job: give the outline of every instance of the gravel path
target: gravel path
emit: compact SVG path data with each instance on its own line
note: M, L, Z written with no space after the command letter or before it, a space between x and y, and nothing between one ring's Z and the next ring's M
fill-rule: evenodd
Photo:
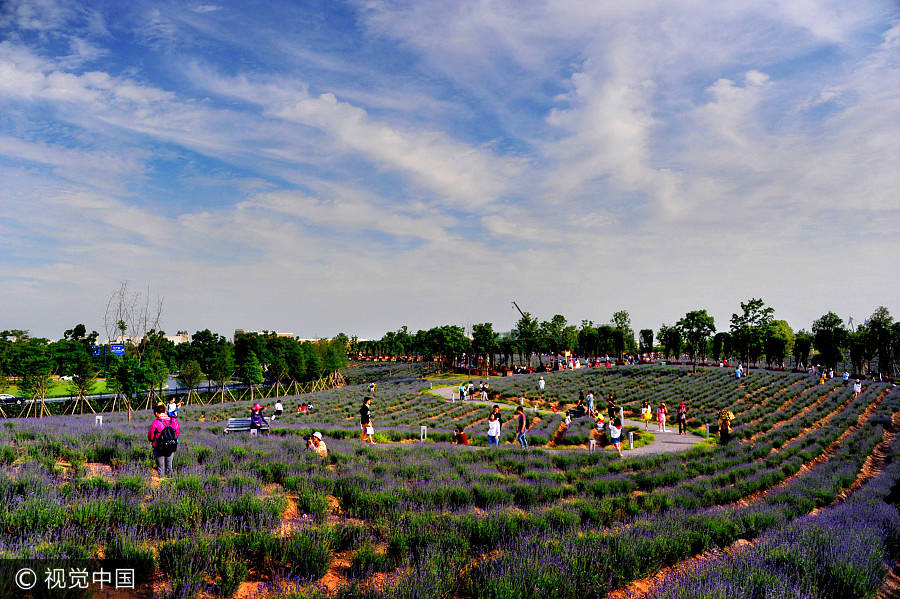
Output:
M651 455L665 453L675 453L687 450L696 444L705 441L702 437L689 433L682 435L678 435L677 421L673 421L674 429L669 427L667 432L659 432L657 423L652 422L649 431L655 435L655 440L647 445L627 451L627 436L623 436L623 449L626 456ZM453 397L455 387L441 387L429 390L431 393L449 401ZM644 431L644 422L625 419L625 426L637 426ZM469 400L465 403L490 405L495 402L477 400ZM540 415L553 415L553 411L537 410ZM533 413L529 408L528 413Z

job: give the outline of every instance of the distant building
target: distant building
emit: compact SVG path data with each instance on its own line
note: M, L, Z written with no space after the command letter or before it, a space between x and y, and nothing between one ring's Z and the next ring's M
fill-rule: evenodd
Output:
M178 331L176 335L165 336L165 338L170 341L175 345L178 345L182 343L191 343L191 338L190 334L186 331Z

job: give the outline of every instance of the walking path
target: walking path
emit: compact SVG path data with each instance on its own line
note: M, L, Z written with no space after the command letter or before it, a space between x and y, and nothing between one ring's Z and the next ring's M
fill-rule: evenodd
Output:
M652 455L666 453L675 453L688 450L695 445L704 441L703 437L690 433L683 435L678 435L677 421L673 421L674 428L668 428L668 432L659 432L655 420L651 424L649 432L655 434L655 440L639 448L628 450L627 436L623 436L623 450L626 456ZM454 397L455 387L440 387L429 390L432 394L449 401ZM627 419L623 422L627 426L634 426L644 430L644 423ZM475 399L464 402L473 404L490 405L496 402ZM555 415L550 410L539 410L536 412L543 417Z

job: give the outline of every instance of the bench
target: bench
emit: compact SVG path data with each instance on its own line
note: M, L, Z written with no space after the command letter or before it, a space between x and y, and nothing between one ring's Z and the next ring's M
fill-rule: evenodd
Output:
M237 418L229 418L227 425L224 430L224 434L228 434L232 432L247 432L251 430L251 417L239 417ZM259 429L262 432L269 432L270 428L268 421L264 419L263 423Z

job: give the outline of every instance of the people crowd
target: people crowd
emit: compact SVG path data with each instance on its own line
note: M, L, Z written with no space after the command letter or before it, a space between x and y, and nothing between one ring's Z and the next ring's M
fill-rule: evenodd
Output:
M609 443L618 453L620 457L624 455L621 446L624 429L623 413L613 393L607 394L605 411L596 405L593 388L580 391L575 407L565 411L565 429L575 419L590 417L593 421L591 438L595 440L609 438ZM154 407L154 418L147 433L152 449L158 477L167 477L173 475L173 461L181 430L178 421L178 410L184 404L173 399L168 405L161 403ZM283 417L286 408L281 398L276 398L271 419L265 416L265 406L256 401L250 409L249 426L261 432L267 431L271 422ZM639 414L647 431L655 415L659 432L669 432L666 426L669 411L664 401L654 408L649 400L642 400ZM372 395L365 395L359 410L360 442L376 445L372 411ZM499 404L493 404L486 418L488 447L500 447L504 421ZM522 397L512 419L515 430L515 443L524 450L528 448L529 421L524 408L526 400ZM476 388L474 381L465 381L453 390L463 402L473 397L485 402L489 397L489 384L481 380ZM318 430L305 438L306 448L321 458L327 458L328 450L323 434ZM726 409L718 415L720 442L727 443L730 437L733 414ZM687 425L688 407L682 400L676 410L679 435L688 435ZM456 425L452 437L453 444L469 446L472 440L462 425ZM547 381L541 375L536 382L538 391L546 391ZM313 406L304 401L297 408L297 414L308 412ZM854 395L861 393L861 384L858 378L853 385ZM834 372L822 370L821 381L834 376ZM743 375L740 363L734 373L738 380ZM850 384L849 373L844 372L842 377L845 384ZM373 394L377 387L373 382L368 390ZM554 406L553 413L559 412Z

